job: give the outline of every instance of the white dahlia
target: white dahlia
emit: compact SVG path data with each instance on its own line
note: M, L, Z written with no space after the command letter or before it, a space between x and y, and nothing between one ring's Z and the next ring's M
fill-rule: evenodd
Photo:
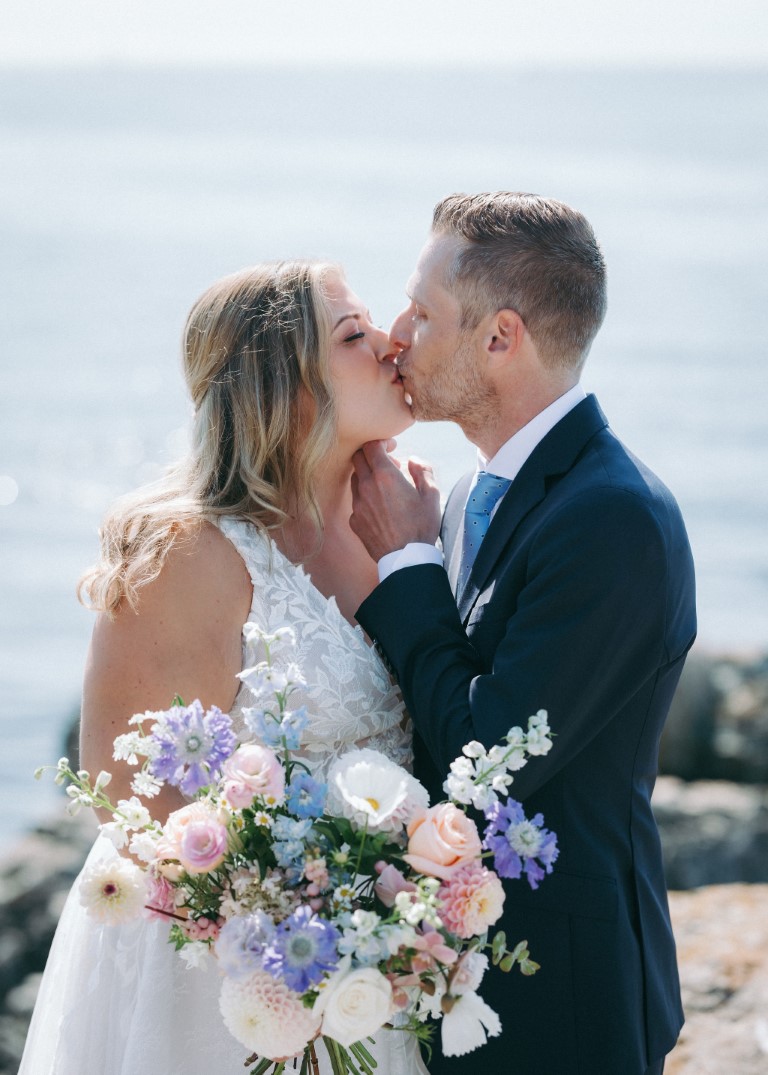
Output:
M257 971L247 978L239 979L224 977L219 1002L220 1010L229 1031L240 1043L260 1056L272 1059L292 1056L302 1051L307 1043L315 1037L320 1025L320 1015L303 1005L299 994L264 971Z
M137 918L143 909L147 895L147 879L143 870L131 861L119 856L108 861L96 863L86 868L81 878L79 889L80 901L90 915L108 924L119 924Z

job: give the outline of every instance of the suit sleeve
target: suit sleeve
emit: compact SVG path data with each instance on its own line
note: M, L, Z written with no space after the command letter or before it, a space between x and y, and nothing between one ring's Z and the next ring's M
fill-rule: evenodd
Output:
M529 550L525 583L512 609L490 599L483 613L504 618L503 637L490 663L476 652L461 622L445 571L435 566L411 567L395 573L374 591L358 612L358 620L386 653L401 687L414 723L441 775L467 742L478 738L487 748L502 739L512 725L526 726L529 715L546 708L556 740L550 753L515 774L514 795L523 799L549 780L605 726L659 667L680 655L665 652L668 593L668 552L651 504L634 494L607 487L568 501L541 527Z

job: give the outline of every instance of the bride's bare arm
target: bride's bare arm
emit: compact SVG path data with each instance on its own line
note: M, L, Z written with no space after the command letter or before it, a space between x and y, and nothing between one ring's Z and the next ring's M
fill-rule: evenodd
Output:
M136 612L124 602L112 619L100 613L95 625L85 671L81 728L81 766L95 776L102 769L114 774L107 791L112 801L131 797L130 780L135 770L111 758L114 737L129 730L128 720L136 713L168 708L177 693L187 704L198 697L206 708L214 704L226 712L232 707L239 684L236 675L241 669L241 631L251 605L252 585L243 561L229 541L213 525L206 523L194 534L173 546L157 579L141 588ZM185 802L177 790L167 786L151 804L152 815L163 822L168 813Z

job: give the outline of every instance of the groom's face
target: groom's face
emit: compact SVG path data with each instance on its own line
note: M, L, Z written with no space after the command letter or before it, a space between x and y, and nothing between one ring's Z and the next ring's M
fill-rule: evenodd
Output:
M462 424L468 413L475 411L479 403L487 399L489 390L484 378L475 332L462 330L460 303L446 285L449 269L460 247L460 240L448 235L433 235L423 249L406 289L410 302L393 323L389 336L399 352L397 361L406 391L411 396L414 418L428 421L451 420Z

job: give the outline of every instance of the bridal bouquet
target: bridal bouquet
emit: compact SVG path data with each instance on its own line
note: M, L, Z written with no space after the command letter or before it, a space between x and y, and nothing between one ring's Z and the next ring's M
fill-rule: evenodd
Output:
M504 970L537 971L523 940L510 951L500 931L489 944L488 931L501 915L505 895L500 879L525 877L535 889L557 857L556 837L507 796L513 772L552 747L546 712L541 711L487 752L478 741L466 745L443 786L449 800L430 807L426 790L416 779L376 750L353 749L332 763L324 783L314 777L298 752L309 717L304 707L290 709L291 693L306 685L289 652L295 641L289 628L269 635L250 623L244 628L263 643L267 660L241 673L259 704L243 713L255 741L239 744L227 714L176 699L170 710L135 715L132 730L114 740L114 758L136 767L132 799L112 803L105 792L111 775L72 771L66 758L57 764L56 782L66 783L72 813L84 805L106 807L114 819L100 828L144 866L123 855L90 867L82 875L80 897L88 912L105 922L123 922L141 915L159 916L170 924L169 938L186 964L196 965L214 955L222 973L219 1010L229 1031L251 1052L252 1075L283 1072L286 1058L301 1057L300 1075L317 1069L316 1043L322 1039L335 1075L368 1075L377 1064L364 1042L394 1027L426 1042L439 1019L445 1055L464 1055L501 1031L500 1020L476 992L490 959ZM145 805L168 782L192 800L160 824ZM485 815L484 833L479 832L468 806Z

